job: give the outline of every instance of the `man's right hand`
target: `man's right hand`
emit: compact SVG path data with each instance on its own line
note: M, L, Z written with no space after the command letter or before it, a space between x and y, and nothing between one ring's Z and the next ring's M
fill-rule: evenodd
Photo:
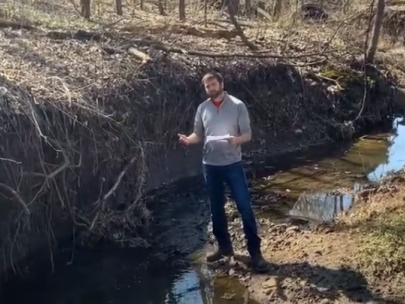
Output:
M179 140L179 144L184 145L182 146L187 146L191 143L190 142L187 137L186 135L182 134L178 134Z

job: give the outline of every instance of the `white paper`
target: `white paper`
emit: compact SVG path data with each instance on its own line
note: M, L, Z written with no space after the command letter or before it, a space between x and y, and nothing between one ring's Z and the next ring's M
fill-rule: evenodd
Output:
M233 137L228 134L227 135L215 136L207 136L206 138L206 142L222 141L227 140Z

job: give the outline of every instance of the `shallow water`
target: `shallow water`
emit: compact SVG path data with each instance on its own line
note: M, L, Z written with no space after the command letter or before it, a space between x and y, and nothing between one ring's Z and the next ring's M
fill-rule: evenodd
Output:
M244 289L236 282L229 279L214 279L211 272L203 265L198 262L206 242L206 229L208 218L208 205L201 193L190 195L184 193L175 198L175 208L168 208L167 203L174 204L174 201L162 201L157 219L160 229L154 236L154 245L148 250L113 248L82 249L72 252L68 250L65 256L55 260L56 273L52 273L49 262L34 278L9 282L2 285L0 302L6 304L29 304L33 303L50 304L123 304L131 303L142 304L199 304L246 303ZM300 165L284 172L278 172L259 180L260 191L278 191L291 199L284 202L269 201L264 203L271 205L284 204L281 214L317 220L322 219L330 219L338 213L349 208L353 201L351 191L368 180L378 180L392 170L400 169L405 163L405 154L400 152L405 150L405 120L397 120L398 125L393 132L385 134L376 134L364 137L358 141L345 153L335 157L321 159L316 161L309 156L301 157L299 161ZM185 186L182 191L187 192L193 190ZM332 192L338 188L342 190L337 193ZM291 209L291 202L297 201ZM68 257L74 256L73 263ZM166 254L162 254L162 245Z
M353 192L366 182L378 181L391 172L401 169L405 164L405 153L399 151L405 151L405 120L401 118L394 121L394 128L392 132L365 136L359 140L341 157L331 159L327 158L307 166L301 166L289 171L276 174L274 182L270 181L270 187L276 187L283 191L289 191L293 195L299 196L293 208L289 211L289 215L317 221L330 220L339 213L348 209L354 203Z

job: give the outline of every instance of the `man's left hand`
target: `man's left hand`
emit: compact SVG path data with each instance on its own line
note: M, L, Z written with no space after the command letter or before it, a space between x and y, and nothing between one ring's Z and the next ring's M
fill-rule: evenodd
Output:
M228 139L227 138L228 143L235 146L236 145L240 144L239 139L238 137L232 137Z

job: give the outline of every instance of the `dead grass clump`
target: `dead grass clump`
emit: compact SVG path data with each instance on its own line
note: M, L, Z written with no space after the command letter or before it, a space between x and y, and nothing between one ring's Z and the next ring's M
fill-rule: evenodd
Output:
M341 216L338 220L338 225L344 230L349 229L358 241L358 246L356 254L352 259L362 268L371 272L378 277L383 276L396 276L400 274L404 274L405 264L405 180L404 175L405 171L402 172L393 177L389 177L383 184L372 187L362 191L360 200L347 215Z

